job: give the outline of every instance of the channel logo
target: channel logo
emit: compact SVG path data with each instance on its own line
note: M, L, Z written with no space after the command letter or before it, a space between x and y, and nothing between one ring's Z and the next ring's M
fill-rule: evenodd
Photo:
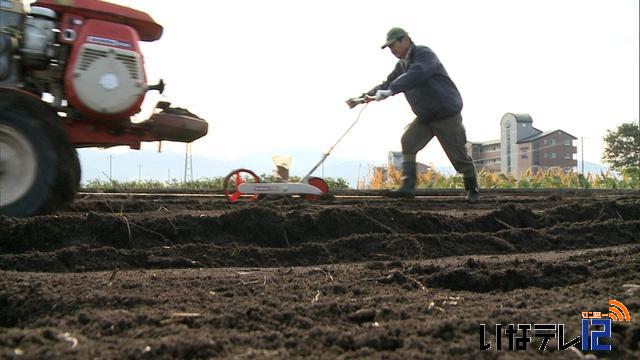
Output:
M500 324L495 324L495 339L494 343L486 341L485 324L480 324L480 350L490 350L494 344L496 350L502 350L502 337L504 332L508 339L508 350L514 351L527 350L527 345L532 343L533 338L540 338L539 351L544 351L551 339L555 339L557 344L557 350L562 351L575 347L584 351L611 351L612 347L610 344L605 344L603 340L611 338L611 332L612 322L618 322L631 321L631 316L626 306L619 301L610 298L609 303L609 313L594 311L581 311L581 335L567 341L565 334L565 325L561 323L553 324L508 324L504 326Z
M631 317L629 312L625 305L620 302L616 300L609 300L609 305L610 305L609 309L610 313L608 315L612 321L631 321Z
M590 350L595 351L611 351L612 348L610 344L604 344L600 343L599 339L606 339L611 337L611 321L631 321L631 317L628 310L624 304L616 300L609 300L609 313L607 314L592 311L582 312L582 333L581 350L586 351Z

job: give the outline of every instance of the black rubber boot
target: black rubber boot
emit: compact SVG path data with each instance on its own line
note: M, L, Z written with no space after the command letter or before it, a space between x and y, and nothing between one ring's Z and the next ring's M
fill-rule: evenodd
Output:
M403 169L403 173L402 182L400 188L389 192L388 195L389 197L400 198L411 198L415 196L415 191L417 179L417 175L416 162L402 162Z
M464 186L467 193L466 198L468 202L474 203L479 201L481 196L479 190L479 188L477 180L477 176L475 175L468 177L464 177Z

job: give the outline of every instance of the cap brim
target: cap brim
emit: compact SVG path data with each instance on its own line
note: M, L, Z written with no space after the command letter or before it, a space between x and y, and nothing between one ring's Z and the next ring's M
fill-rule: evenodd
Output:
M407 36L405 35L401 35L392 40L389 40L381 46L381 49L388 47L400 39L404 36Z

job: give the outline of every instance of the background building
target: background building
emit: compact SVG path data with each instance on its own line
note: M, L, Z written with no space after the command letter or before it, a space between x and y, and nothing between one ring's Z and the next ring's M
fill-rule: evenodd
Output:
M382 173L382 181L387 182L389 179L389 173L388 168L392 167L401 172L402 168L403 156L401 151L388 151L388 161L387 166L380 166L374 167L374 172L378 171ZM424 163L416 162L416 168L418 173L422 173L426 172L432 168Z
M574 155L577 151L577 147L572 144L577 138L562 130L542 131L532 126L533 121L530 115L507 113L501 118L501 139L492 141L479 143L468 143L467 146L478 169L484 169L488 171L497 172L518 177L527 170L536 171L540 169L545 170L552 168L560 168L568 172L578 165Z
M402 169L403 156L401 151L388 151L388 166L392 166L401 171ZM425 172L431 169L431 167L423 163L417 162L416 164L417 168L417 172L420 173Z
M480 143L467 143L468 150L474 160L477 168L481 168L493 172L501 172L501 142L499 139Z

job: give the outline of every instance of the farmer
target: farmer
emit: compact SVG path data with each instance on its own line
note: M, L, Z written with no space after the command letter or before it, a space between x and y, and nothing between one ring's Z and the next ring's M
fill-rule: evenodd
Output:
M417 182L416 157L417 152L424 148L434 136L438 138L446 154L457 172L462 173L468 201L477 202L480 198L475 167L472 159L465 147L467 140L461 114L463 103L459 92L436 55L429 47L415 45L406 31L401 28L395 27L387 32L386 42L382 45L382 49L389 47L392 54L399 59L394 69L382 83L365 94L375 97L377 102L399 93L404 93L407 100L417 117L407 128L401 139L403 158L402 168L403 176L400 188L389 193L393 197L414 197Z

